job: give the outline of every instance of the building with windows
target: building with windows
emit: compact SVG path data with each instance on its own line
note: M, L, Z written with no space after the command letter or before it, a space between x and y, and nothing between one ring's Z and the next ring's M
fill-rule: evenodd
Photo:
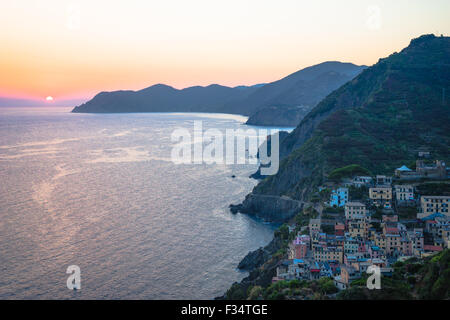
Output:
M291 242L289 246L289 259L302 259L306 257L307 256L310 245L310 237L306 235L301 235Z
M390 233L385 235L386 241L386 253L389 255L399 255L402 251L402 244L401 240L402 240L401 236L398 234Z
M355 238L360 238L364 239L367 238L369 225L367 221L367 219L352 219L354 220L349 220L348 227L348 233L350 237Z
M366 205L360 202L347 202L345 206L345 216L347 220L358 219L363 219L367 217L367 214Z
M373 184L373 178L369 176L356 176L352 179L344 179L344 181L343 185L347 187L353 186L359 188L365 186L369 186Z
M445 248L450 249L450 225L448 226L446 226L442 232L442 236L444 247L447 247Z
M420 256L420 252L422 252L424 248L424 239L423 230L418 228L416 228L412 230L407 232L408 238L411 242L412 248L412 254L416 256Z
M416 170L414 171L410 169L405 166L403 166L395 170L396 177L402 180L414 180L426 178L431 179L444 179L448 178L448 169L443 161L439 160L435 160L433 164L428 164L423 160L416 160Z
M385 206L385 204L390 203L392 199L392 189L390 186L384 185L383 186L371 187L369 190L369 197L375 205L380 206Z
M395 185L394 188L395 198L398 206L399 205L413 205L415 204L414 193L414 187L411 185Z
M336 261L340 263L343 263L343 249L340 247L320 246L318 246L314 248L314 260L318 262L321 262Z
M335 207L343 207L348 201L348 188L340 187L341 188L333 189L330 196L330 206Z
M418 214L418 218L421 219L430 215L438 213L450 217L449 207L450 201L450 196L422 196L420 199L420 211Z
M387 176L383 175L377 175L376 178L376 185L379 186L389 185L389 187L392 183L392 177Z
M319 219L310 219L309 223L308 227L309 225L310 236L312 237L316 234L320 232L321 222L321 220Z

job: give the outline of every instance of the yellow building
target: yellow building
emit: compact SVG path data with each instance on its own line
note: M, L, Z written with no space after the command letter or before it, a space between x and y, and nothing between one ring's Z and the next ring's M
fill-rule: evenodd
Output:
M449 209L450 201L450 196L422 196L420 200L421 208L421 212L417 214L419 219L428 216L432 214L437 213L443 214L450 217Z
M311 237L316 233L320 232L321 222L321 220L319 219L310 219L309 224L309 229Z
M386 253L388 254L392 254L396 252L401 252L402 242L401 244L401 239L400 235L396 234L387 234L385 235L386 241Z
M377 234L375 237L375 245L379 247L379 248L386 249L386 239L383 234Z
M346 219L350 220L351 219L362 219L366 217L367 215L366 205L360 202L348 202L345 206L345 215Z
M364 239L368 238L368 229L369 225L366 219L361 219L357 220L351 220L348 224L348 228L350 237L355 238L360 237Z
M339 263L343 263L343 252L342 248L338 247L317 247L315 248L314 249L314 257L315 261L319 262L338 261Z
M392 200L392 188L389 186L380 186L376 187L371 187L369 190L369 196L371 200Z
M392 188L389 186L378 186L376 187L371 187L369 190L369 198L377 205L383 205L386 203L390 203L392 199Z

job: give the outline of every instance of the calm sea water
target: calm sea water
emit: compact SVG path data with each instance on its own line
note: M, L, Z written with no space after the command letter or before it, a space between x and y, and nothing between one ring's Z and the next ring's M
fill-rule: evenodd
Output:
M257 182L247 177L257 168L250 165L175 165L169 160L173 144L169 137L175 128L193 129L193 120L203 120L203 128L245 128L244 117L225 115L193 114L71 114L67 108L0 108L0 299L210 299L222 294L235 281L240 280L247 275L235 269L246 253L268 243L272 238L274 226L262 223L244 215L232 215L228 210L228 205L242 200ZM81 291L69 291L66 286L68 265L78 265L81 269Z

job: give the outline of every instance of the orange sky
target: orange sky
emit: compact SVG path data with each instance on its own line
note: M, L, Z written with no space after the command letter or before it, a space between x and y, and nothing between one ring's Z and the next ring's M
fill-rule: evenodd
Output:
M43 99L50 94L57 99L92 97L96 92L123 89L140 89L156 83L164 83L178 88L215 83L232 86L273 81L304 67L329 60L334 60L371 65L383 57L408 45L410 39L425 33L450 34L450 0L371 1L359 0L336 1L332 0L312 1L287 0L271 1L236 0L150 1L107 1L23 0L19 1L1 1L0 6L0 95L7 96L33 97Z

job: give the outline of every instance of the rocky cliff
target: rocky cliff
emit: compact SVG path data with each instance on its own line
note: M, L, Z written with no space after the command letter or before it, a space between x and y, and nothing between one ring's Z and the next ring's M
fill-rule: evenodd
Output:
M284 222L296 215L303 207L303 202L285 197L273 196L269 195L249 194L245 199L242 204L236 205L230 205L230 210L234 213L240 212L259 217L266 221L277 222Z
M395 53L366 69L359 75L328 96L314 108L288 136L281 141L280 152L282 159L278 173L263 180L254 188L252 194L280 196L284 195L299 200L307 200L312 191L325 180L332 170L352 164L356 164L373 172L391 174L395 168L415 161L418 150L425 149L430 151L434 158L448 161L450 157L450 100L445 93L450 91L450 38L425 35L411 41L410 45L399 53Z

